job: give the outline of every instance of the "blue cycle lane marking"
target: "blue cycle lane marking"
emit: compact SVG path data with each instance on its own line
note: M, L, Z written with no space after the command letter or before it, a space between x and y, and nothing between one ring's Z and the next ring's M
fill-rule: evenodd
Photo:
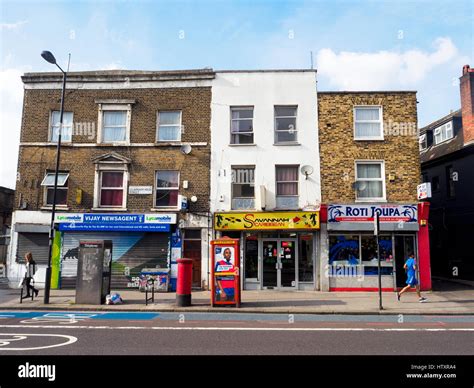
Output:
M2 312L0 310L0 320L13 318L20 319L33 319L64 320L74 319L82 321L86 319L103 320L151 320L157 318L160 314L157 313L139 312L78 312L16 312L6 311Z

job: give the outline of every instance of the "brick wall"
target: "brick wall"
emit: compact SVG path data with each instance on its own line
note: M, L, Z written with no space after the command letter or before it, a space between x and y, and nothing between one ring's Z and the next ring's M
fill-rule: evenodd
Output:
M180 171L180 181L189 180L189 189L180 188L180 193L189 197L195 195L199 198L197 203L190 203L190 211L207 211L209 207L210 115L211 89L207 87L190 88L116 90L69 90L66 97L65 110L74 112L74 122L93 122L97 129L98 109L95 99L135 99L136 103L132 106L131 127L131 143L154 143L156 136L156 116L158 110L182 110L182 123L185 129L182 138L182 142L207 142L206 146L193 146L192 154L182 155L179 146L130 147L124 146L115 146L77 147L76 144L96 142L84 136L73 136L73 146L66 144L62 147L60 169L70 171L69 181L68 204L72 211L83 212L90 211L93 205L95 167L92 158L114 151L132 160L129 169L130 176L129 185L138 186L154 186L155 169L171 169ZM38 210L43 205L43 189L40 185L46 171L55 169L56 145L43 146L23 145L20 148L18 170L20 174L15 201L17 207L19 195L27 202L29 210ZM60 90L25 90L21 142L47 142L50 110L59 110ZM128 195L127 210L131 212L149 212L153 205L153 195ZM81 205L75 203L76 188L83 191Z
M417 201L416 188L420 181L420 169L418 136L397 134L395 123L417 123L416 92L387 92L347 93L319 92L318 97L319 134L321 165L321 175L322 203L350 203L355 201L355 190L351 187L355 180L355 160L361 159L385 160L386 201L393 203ZM392 133L385 134L384 141L354 141L354 130L353 109L354 105L383 105L383 122L391 124ZM389 182L388 174L395 174L395 182Z

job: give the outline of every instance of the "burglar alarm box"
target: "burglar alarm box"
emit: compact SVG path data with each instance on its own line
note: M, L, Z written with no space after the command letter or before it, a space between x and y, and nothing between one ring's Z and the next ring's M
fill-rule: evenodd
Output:
M76 288L76 304L101 304L105 303L106 295L110 294L112 255L112 240L80 240L78 266Z
M223 238L211 241L212 254L211 255L211 305L234 305L239 308L241 303L240 280L240 260L239 239Z

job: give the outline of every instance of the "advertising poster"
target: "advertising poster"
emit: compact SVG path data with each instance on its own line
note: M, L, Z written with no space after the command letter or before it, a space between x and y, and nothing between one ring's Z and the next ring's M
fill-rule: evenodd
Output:
M235 277L237 269L235 266L235 248L232 246L229 247L225 246L215 246L215 257L214 280L215 300L218 301L235 302Z

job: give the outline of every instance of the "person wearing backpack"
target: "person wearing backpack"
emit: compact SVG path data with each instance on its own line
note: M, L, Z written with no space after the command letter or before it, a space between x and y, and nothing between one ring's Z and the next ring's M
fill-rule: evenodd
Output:
M415 288L420 301L418 302L423 303L427 301L427 298L421 296L417 279L416 278L416 264L413 252L411 253L408 258L404 265L407 275L407 279L406 284L408 285L399 292L397 294L398 301L400 301L400 296L411 288Z
M25 264L26 268L25 279L25 283L27 291L27 295L24 297L29 297L30 295L30 290L34 293L36 298L38 296L39 290L34 287L31 283L35 274L36 270L36 264L34 260L31 252L29 252L25 254Z

